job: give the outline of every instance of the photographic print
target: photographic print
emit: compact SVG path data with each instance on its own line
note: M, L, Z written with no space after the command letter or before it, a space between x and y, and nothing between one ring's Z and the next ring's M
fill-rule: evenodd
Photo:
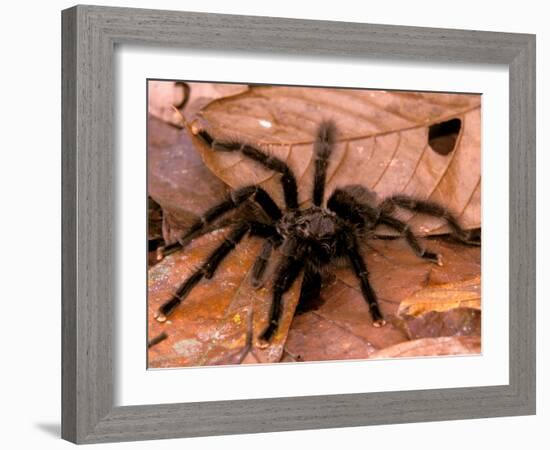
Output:
M481 342L481 94L215 83L148 79L147 120L147 267L148 368L167 368L243 364L288 363L480 354Z

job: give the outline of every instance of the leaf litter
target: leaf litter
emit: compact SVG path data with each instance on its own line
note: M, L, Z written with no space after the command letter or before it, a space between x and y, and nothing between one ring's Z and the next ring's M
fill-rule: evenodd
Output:
M251 143L287 162L297 177L300 204L309 204L313 175L313 139L317 125L323 120L328 118L334 121L339 132L327 174L327 193L342 185L360 184L385 197L394 193L402 193L442 203L455 213L465 227L471 229L480 227L480 181L481 177L480 150L480 121L481 101L478 95L419 93L344 89L255 86L240 94L215 100L199 112L191 130L207 129L216 138ZM241 187L245 183L259 183L277 202L283 203L277 176L237 153L215 152L196 138L195 143L209 169L232 188ZM458 118L461 124L454 148L448 155L441 155L429 146L430 127ZM439 220L404 212L402 216L420 235L439 234L450 231Z
M172 240L198 215L224 196L228 189L259 182L281 205L280 187L275 176L235 154L214 153L189 133L206 127L214 136L251 143L284 159L297 174L301 205L308 204L312 174L312 131L327 111L338 119L339 141L328 172L327 193L341 184L364 184L383 196L397 192L433 199L451 207L469 228L480 227L479 96L347 90L254 87L213 100L203 98L192 114L193 126L179 130L155 118L149 130L149 157L157 160L157 172L149 178L150 191L166 180L166 175L193 167L185 158L191 158L196 164L195 182L204 181L206 192L187 176L173 176L155 195L167 217L163 231ZM225 230L217 230L194 240L184 251L171 255L149 270L148 324L150 338L164 337L148 349L148 367L161 367L333 360L474 353L480 352L480 249L456 244L445 236L425 239L427 247L444 255L443 268L418 259L401 239L374 239L363 245L373 285L379 297L383 313L390 319L386 327L374 328L354 275L348 267L335 267L325 281L320 300L313 310L294 316L301 282L298 278L290 292L285 295L282 325L269 348L261 349L256 338L265 325L271 299L269 282L260 289L253 289L248 275L261 244L257 238L245 238L220 266L213 279L201 281L167 322L161 324L152 318L157 309L223 238ZM430 148L430 126L458 117L462 125L450 154L442 155ZM440 234L448 231L439 221L403 214L401 218L411 220L412 228L421 235ZM184 149L186 155L178 164L161 164ZM203 160L193 159L198 148ZM277 254L271 260L270 267L276 264Z

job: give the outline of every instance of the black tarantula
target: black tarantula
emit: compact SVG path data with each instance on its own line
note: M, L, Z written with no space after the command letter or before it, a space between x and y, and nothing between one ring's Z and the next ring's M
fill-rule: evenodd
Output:
M419 257L440 265L442 260L439 255L423 248L407 224L392 215L396 207L437 217L446 221L454 237L465 244L479 245L479 241L469 232L462 229L457 220L447 209L433 202L420 200L404 195L394 195L379 202L374 200L375 196L366 188L348 185L333 191L324 205L326 175L332 149L334 145L336 129L331 121L320 123L314 145L315 165L312 198L313 205L301 210L298 205L298 194L295 176L285 162L258 149L246 144L216 140L205 131L199 131L198 135L213 151L228 152L237 152L268 169L281 174L280 180L284 196L285 207L282 211L265 190L256 185L245 186L231 192L227 199L205 212L178 242L162 249L165 255L181 249L186 240L195 236L207 226L227 212L237 208L250 198L266 213L267 223L253 219L245 219L237 222L228 236L210 255L207 260L178 287L174 295L159 308L156 319L162 321L175 310L198 282L203 278L210 279L223 259L232 251L246 234L263 238L265 242L253 266L252 273L252 283L258 287L273 249L280 247L282 256L275 271L268 324L260 335L260 340L268 344L278 328L283 306L283 295L289 290L300 273L304 271L298 307L319 296L321 288L321 270L337 258L348 258L352 269L359 280L362 294L369 307L374 326L379 327L386 323L380 310L376 295L369 281L369 274L365 261L360 251L360 242L373 233L379 225L384 225L396 231L405 238L414 253ZM369 193L367 202L362 194Z

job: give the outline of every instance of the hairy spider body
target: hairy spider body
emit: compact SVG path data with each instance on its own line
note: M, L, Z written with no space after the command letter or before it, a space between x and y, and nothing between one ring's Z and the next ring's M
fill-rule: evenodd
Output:
M164 255L179 250L191 239L224 214L241 206L244 202L252 200L262 209L267 221L251 218L238 221L224 240L209 256L177 289L173 296L159 308L157 319L162 321L175 310L198 282L203 278L211 278L219 265L247 234L265 239L264 244L252 268L252 284L259 287L273 249L280 248L281 258L275 270L268 323L259 338L267 345L278 329L283 306L283 296L291 287L300 274L304 274L297 308L301 310L308 301L319 296L321 289L321 271L337 258L346 258L359 281L362 294L369 308L374 326L380 327L385 324L376 295L369 281L369 273L360 249L360 242L372 235L378 226L385 225L401 234L417 256L441 265L440 256L423 248L407 224L393 216L394 209L400 208L441 218L447 222L454 237L465 244L480 245L471 233L462 229L454 215L437 203L417 199L404 195L395 195L378 202L374 193L362 186L352 185L335 189L324 206L326 173L335 139L336 130L333 122L324 122L319 125L314 146L315 164L312 198L313 206L299 210L297 184L294 174L283 161L249 145L232 142L217 141L204 130L197 134L213 151L238 152L266 168L279 173L285 202L283 211L261 187L255 185L245 186L233 191L225 200L209 209L196 221L179 241L164 248Z
M315 256L320 260L327 263L334 257L338 250L338 239L336 239L344 230L344 223L332 212L324 208L314 206L305 210L296 210L286 213L277 224L276 228L279 234L285 239L298 239L303 246L308 246Z

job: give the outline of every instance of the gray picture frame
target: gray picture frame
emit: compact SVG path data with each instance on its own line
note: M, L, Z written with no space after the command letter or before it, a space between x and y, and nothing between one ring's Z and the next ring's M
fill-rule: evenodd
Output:
M78 6L62 11L62 437L76 443L87 443L247 433L535 414L535 35L319 21L88 6ZM497 386L206 402L114 407L113 382L113 325L115 285L114 240L115 177L113 57L116 44L134 44L263 53L277 55L313 55L329 58L377 58L506 65L509 70L510 116L509 120L510 172L509 384Z

